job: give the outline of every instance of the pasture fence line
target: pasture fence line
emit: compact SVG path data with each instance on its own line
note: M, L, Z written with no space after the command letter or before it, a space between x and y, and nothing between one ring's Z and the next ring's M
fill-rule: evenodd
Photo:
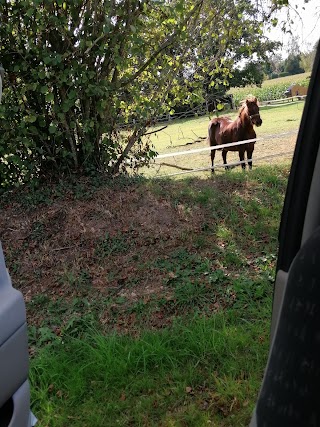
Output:
M186 111L173 113L173 114L168 113L161 116L156 119L157 123L170 122L179 119L188 118L197 116L201 116L212 113L215 113L217 110L209 111L207 105L203 103L198 105L191 109ZM278 99L259 101L259 107L271 106L269 107L285 105L290 102L294 104L306 99L306 95L297 95L295 96L282 98ZM234 108L229 110L234 112L238 108ZM224 110L218 110L221 113ZM240 103L239 106L240 107L242 103Z
M173 113L173 114L168 113L161 116L157 119L157 123L170 122L179 119L188 118L197 116L201 116L212 113L215 113L217 110L209 111L205 104L200 104L189 110L182 112ZM298 103L306 98L306 96L296 96L270 100L263 101L259 101L259 106L262 107L269 106L269 107L285 105L291 101L291 103ZM231 111L238 110L236 108L229 110ZM221 114L222 111L223 110L218 110ZM241 105L239 103L239 108Z
M279 103L275 102L278 100L274 100L272 101L267 101L259 102L259 107L260 109L266 107L279 107L288 105L288 104L284 102ZM305 100L306 96L301 96L297 97L293 97L287 99L292 99L292 102L290 102L290 105L294 105L302 102L301 101L301 100ZM294 102L293 98L300 98L302 99L295 100Z
M294 95L296 96L282 98L271 100L259 101L259 106L272 106L272 104L280 105L289 103L291 101L296 103L302 100L305 100L306 96L307 95Z
M172 177L189 173L202 172L207 171L211 171L213 167L207 167L203 168L200 168L184 170L183 171L170 174L166 174L159 176L154 177L159 179L163 178ZM288 151L283 153L278 153L271 155L255 158L254 162L257 162L267 160L278 157L279 155L284 156L293 154L292 151ZM247 159L242 161L235 162L224 164L220 164L214 165L214 169L219 168L234 167L243 164L247 163Z
M207 115L210 117L218 111L216 110L208 110L207 106L203 104L200 104L189 110L180 112L176 112L172 114L168 113L162 115L154 119L155 126L158 124L168 124L174 121L188 118L192 118L201 117ZM259 101L259 108L268 107L277 107L287 105L291 100L291 105L299 103L303 100L305 100L306 96L299 96L263 101ZM133 124L136 124L135 120L133 120L128 123L123 124L118 127L124 130L131 128ZM219 113L228 114L236 112L238 108L225 111L223 110L218 110ZM160 130L155 130L157 131L148 132L144 135L157 132Z
M289 132L280 133L278 134L268 135L264 137L257 138L224 144L217 145L213 146L196 149L182 151L178 152L166 153L157 155L154 159L155 161L161 159L185 155L193 154L206 151L218 150L221 149L234 146L246 144L252 142L267 140L278 138L284 136L292 135L297 134L298 131L291 131Z

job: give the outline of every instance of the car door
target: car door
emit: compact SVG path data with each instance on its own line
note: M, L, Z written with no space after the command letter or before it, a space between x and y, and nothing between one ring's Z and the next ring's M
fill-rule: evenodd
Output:
M22 294L13 288L9 274L6 268L2 247L0 242L0 427L29 427L35 425L36 420L30 411L30 391L28 379L28 342L25 304ZM1 102L2 90L3 70L0 66L0 100Z
M317 50L291 168L282 215L279 233L279 246L274 293L271 330L271 341L269 355L259 396L250 426L277 427L293 427L320 426L320 247L320 77L320 44Z

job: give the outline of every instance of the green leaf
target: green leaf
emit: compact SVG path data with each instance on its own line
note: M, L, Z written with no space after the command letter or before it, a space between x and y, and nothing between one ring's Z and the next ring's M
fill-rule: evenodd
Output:
M57 126L55 124L51 123L49 127L49 133L52 134L56 133L57 131Z
M54 100L54 96L53 93L48 93L47 95L46 93L45 100L48 102L52 102Z
M41 79L44 79L46 76L46 74L44 70L42 70L38 73L38 77Z
M26 121L30 123L34 123L37 119L37 116L32 114L31 114L26 117Z

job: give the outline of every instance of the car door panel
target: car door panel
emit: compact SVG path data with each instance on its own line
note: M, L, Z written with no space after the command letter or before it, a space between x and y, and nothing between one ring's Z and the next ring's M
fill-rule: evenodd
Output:
M29 398L25 398L30 395L30 389L29 382L25 381L6 403L2 406L1 410L0 423L0 427L31 427L35 425L37 421L33 415L30 411L29 404Z
M22 294L12 287L11 280L5 265L2 249L0 244L0 427L26 427L30 426L30 394L28 380L28 371L29 367L28 354L28 345L26 315L25 305Z
M258 426L286 426L295 427L320 425L320 412L318 408L320 380L320 270L320 226L305 243L296 255L289 271L287 285L276 331L273 340L266 372L257 407L257 414Z
M279 235L279 247L273 303L270 351L258 400L250 425L252 427L271 427L320 426L319 392L320 386L320 154L319 150L320 142L320 46L318 45L293 159L282 214Z
M1 387L0 392L0 401L2 404L8 400L28 378L28 353L26 350L28 345L27 338L27 327L25 323L4 343L0 344L0 361L1 359L0 372L1 384L6 384L5 388Z

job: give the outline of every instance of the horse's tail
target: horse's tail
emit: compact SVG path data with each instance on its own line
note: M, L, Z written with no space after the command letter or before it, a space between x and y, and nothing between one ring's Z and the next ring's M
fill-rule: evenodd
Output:
M216 137L215 135L217 127L220 127L220 122L215 118L210 121L208 128L208 137L207 139L210 146L218 145L217 144Z

